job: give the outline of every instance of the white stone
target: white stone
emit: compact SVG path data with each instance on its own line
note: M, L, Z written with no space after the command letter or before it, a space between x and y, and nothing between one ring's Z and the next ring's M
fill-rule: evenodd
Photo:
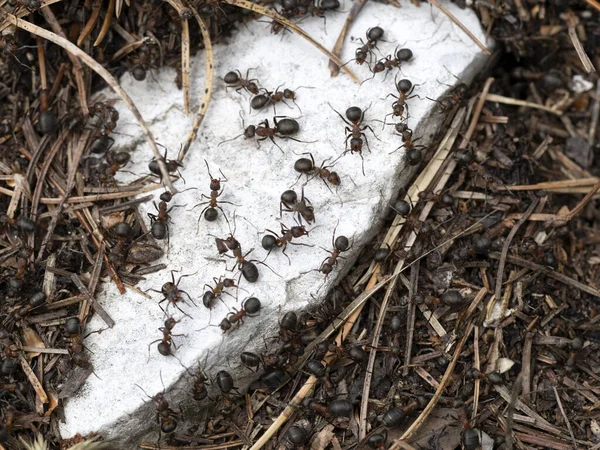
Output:
M379 121L390 112L393 98L383 99L394 91L394 73L380 74L360 87L343 74L330 78L327 58L301 38L290 34L271 36L268 24L252 22L242 25L227 45L215 45L215 89L208 114L188 155L178 188L198 187L177 195L171 203L184 206L172 210L170 248L163 261L171 268L193 276L184 278L179 286L194 298L198 306L181 305L193 319L185 317L174 308L168 310L182 321L175 326L176 357L190 369L206 359L207 372L213 377L222 367L239 377L250 374L237 361L242 349L263 351L263 338L276 329L279 316L287 310L303 308L324 294L350 266L362 246L372 238L389 203L409 173L403 170L403 151L392 152L402 144L391 126L383 130ZM132 291L120 296L112 282L102 286L97 298L116 323L114 328L86 338L95 372L65 407L66 423L60 428L64 437L96 431L122 441L126 449L143 433L157 430L154 407L136 385L153 395L163 390L161 376L167 389L166 396L174 409L189 393L191 379L176 359L159 355L153 343L148 357L148 343L162 336L158 329L166 318L157 304L162 296L151 292L152 300ZM364 177L359 155L347 153L334 166L343 181L335 196L316 178L304 188L315 209L316 223L309 237L299 240L315 247L289 246L287 252L293 264L275 250L266 261L280 276L259 265L260 280L252 285L242 278L239 302L252 294L262 301L262 313L224 335L217 326L231 308L241 306L226 295L209 314L202 304L203 285L216 277L238 273L225 271L225 265L206 259L219 257L211 234L225 238L230 231L222 217L211 223L201 220L198 234L195 230L200 207L190 211L202 194L209 195L209 180L203 158L209 162L213 176L221 169L228 178L221 199L241 206L222 205L230 220L237 213L236 236L245 251L254 248L250 257L261 261L265 256L258 233L268 228L279 231L279 197L298 177L292 166L300 153L311 151L319 165L325 158L336 159L344 150L344 124L327 103L342 113L350 106L370 107L364 116L381 141L366 131L372 152L364 151ZM354 57L358 37L364 39L367 28L379 25L385 30L384 41L379 43L378 58L393 53L397 46L411 47L415 58L403 66L399 79L405 77L418 85L413 92L421 97L409 100L410 126L425 144L437 130L435 126L442 118L435 103L424 97L439 98L459 79L469 83L486 59L470 39L438 11L424 4L419 8L407 3L400 9L369 1L350 29L342 55L344 62ZM277 139L284 153L266 140L258 150L253 140L238 139L218 147L218 143L241 133L240 109L248 126L267 118L272 124L272 108L249 115L249 96L225 89L222 78L229 70L238 69L244 74L249 67L258 68L253 74L265 88L311 86L297 91L300 111L279 105L276 112L298 118L301 130L297 137L312 144ZM175 71L167 69L138 83L127 73L121 81L151 127L157 141L169 148L169 158L174 158L191 127L193 116L183 115L182 93L174 87ZM120 117L115 148L135 148L127 169L141 176L153 156L131 114L118 101ZM327 15L327 29L320 18L308 18L300 25L320 42L331 49L352 3L345 1L341 12ZM337 233L353 240L353 248L323 286L324 276L315 271L328 254L319 247L331 248L332 233L337 224ZM205 63L202 51L192 62L192 103L194 110L202 93ZM481 40L485 39L475 15L446 1L448 8ZM140 290L159 289L170 277L168 270L149 275L137 286ZM348 65L362 79L372 76L366 66ZM106 327L97 315L88 325L86 332ZM141 206L142 215L155 210L151 202ZM294 225L291 214L284 214L282 223ZM294 188L300 193L300 182Z

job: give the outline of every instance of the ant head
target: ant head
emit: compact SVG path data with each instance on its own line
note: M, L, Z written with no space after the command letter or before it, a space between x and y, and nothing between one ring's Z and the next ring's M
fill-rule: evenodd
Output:
M346 110L346 116L350 121L354 123L358 123L362 118L363 113L360 107L352 106Z
M409 132L412 134L411 130L409 129L407 124L403 122L402 122L395 124L395 130L400 134L402 134L408 131Z
M252 138L255 136L256 130L256 126L252 125L251 125L247 127L246 127L243 134L245 138Z
M284 88L283 94L284 98L289 99L294 99L295 97L295 93L293 90L286 88L285 90Z

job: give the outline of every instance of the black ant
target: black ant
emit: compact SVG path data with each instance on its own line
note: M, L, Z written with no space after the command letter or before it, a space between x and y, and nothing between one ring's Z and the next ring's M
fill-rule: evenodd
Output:
M224 78L225 83L231 88L235 88L238 93L243 89L252 94L257 95L259 94L259 89L257 84L258 80L256 79L248 79L249 72L255 69L249 68L246 73L245 79L243 78L239 70L231 71L226 74Z
M355 58L350 60L347 64L352 61L356 61L357 65L361 65L366 62L368 56L370 65L370 60L373 53L373 48L377 48L377 44L383 35L384 31L381 27L377 26L367 30L366 35L367 42L366 43L361 39L358 40L363 44L362 47L357 48L355 52Z
M186 303L184 299L181 294L185 294L193 305L196 306L192 299L188 293L178 288L178 286L182 278L187 277L194 274L181 275L175 283L174 274L175 270L171 270L171 275L172 281L164 283L160 291L153 289L149 289L150 291L157 292L162 294L164 298L159 302L159 307L167 314L166 310L162 307L161 303L167 301L172 304L181 312L188 317L192 318L186 313L178 306L178 302Z
M221 195L223 191L220 184L229 181L220 169L219 170L224 179L219 178L215 178L211 175L209 166L207 161L205 159L205 162L210 179L210 197L208 197L203 194L201 196L202 199L207 198L210 200L197 204L192 209L202 205L207 205L202 211L198 219L198 227L199 225L200 219L203 215L206 220L211 222L216 220L218 216L217 208L222 212L225 219L228 223L228 220L222 208L217 204L217 200ZM236 206L234 203L223 201L219 202Z
M300 224L302 224L302 217L309 224L315 221L314 210L310 201L304 196L304 186L302 186L302 194L299 201L295 191L289 190L283 192L280 198L280 215L281 217L283 212L287 212L298 213L298 219Z
M269 251L269 254L276 247L282 248L282 253L286 256L291 266L291 261L289 257L285 252L286 248L288 244L295 245L300 245L312 247L309 244L297 243L292 242L292 239L310 235L304 226L294 226L290 229L282 223L281 226L281 236L277 236L276 232L267 229L271 234L266 234L262 239L262 245L264 249Z
M214 301L221 296L225 288L237 288L235 280L228 278L219 277L219 279L213 278L215 284L214 288L207 284L203 285L209 289L203 294L203 303L206 308L211 309L214 304ZM232 295L226 292L228 295Z
M242 324L245 316L253 316L257 315L261 307L261 303L258 299L254 297L250 297L242 303L242 308L239 312L234 308L235 313L230 312L226 318L222 320L219 326L223 331L224 333L228 331L237 323Z
M307 184L312 178L318 176L321 178L328 189L332 192L327 182L335 186L339 186L341 184L341 180L337 172L328 170L331 166L325 166L327 159L323 161L320 167L316 167L314 158L311 153L303 153L310 156L310 159L306 158L299 158L294 164L294 169L300 173L294 184L298 182L299 178L304 174L308 176L312 174L313 176L307 180Z
M363 137L367 148L370 152L370 149L366 135L363 130L369 129L377 139L378 139L371 127L368 125L361 127L366 110L362 112L361 108L355 106L349 107L346 111L346 118L345 118L329 104L332 110L349 126L344 128L346 133L345 148L345 154L349 151L352 153L359 153L363 161L362 170L364 176L364 160L362 155L363 141ZM348 149L348 141L350 138L350 149Z
M283 152L280 146L275 142L274 137L293 140L297 142L305 142L292 137L290 137L299 131L299 124L295 119L289 118L285 118L279 121L278 122L277 117L286 117L284 116L273 116L274 127L270 127L268 119L261 121L257 126L251 125L245 128L243 133L231 139L221 142L219 146L226 142L232 141L242 136L246 138L257 138L256 141L260 148L260 142L270 138L273 144Z
M169 356L173 355L171 348L172 346L177 349L172 339L173 336L182 336L172 334L172 330L179 321L176 321L174 318L170 317L164 321L164 327L160 327L159 331L163 333L162 339L158 339L152 342L148 346L148 353L150 356L150 346L158 341L159 343L157 347L159 353L164 356Z

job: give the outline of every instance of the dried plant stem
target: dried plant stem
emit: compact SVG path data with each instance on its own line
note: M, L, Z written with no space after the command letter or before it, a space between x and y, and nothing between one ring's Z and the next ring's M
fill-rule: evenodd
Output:
M347 16L344 24L333 48L332 53L339 57L340 57L343 46L344 40L350 26L362 9L366 2L366 0L354 0L353 4ZM330 73L333 78L339 74L340 66L334 62L335 61L330 60L329 65Z
M568 28L568 34L572 44L582 64L584 69L587 73L591 73L596 71L595 67L589 57L586 53L576 31L577 19L571 12L567 20Z
M115 9L115 0L109 0L109 5L108 5L102 26L97 38L93 45L95 47L99 45L103 40L107 34L109 30L111 25L112 19Z
M181 35L181 65L184 111L187 116L190 110L190 46L189 25L189 21L182 18L181 23L182 28Z
M402 441L408 440L417 430L423 424L425 420L433 410L441 397L443 392L453 373L454 368L459 358L463 348L473 329L473 324L469 323L465 332L458 344L456 348L452 359L448 365L437 390L430 401L418 417L399 439L395 441L389 450L396 450L402 447L398 444Z
M88 115L89 111L87 101L86 89L83 77L83 68L78 58L71 52L66 52L73 66L73 73L76 82L78 93L80 106L82 110L82 115ZM58 21L50 8L44 8L40 11L54 32L57 39L59 38L76 47L68 41ZM20 27L13 19L17 20L14 15L7 14L8 21L17 26ZM41 28L38 28L48 34L52 34L52 33ZM48 39L41 34L33 33L46 39ZM0 16L3 14L0 11ZM88 56L83 51L82 53ZM31 25L35 27L32 23Z
M200 105L193 124L192 129L178 155L177 160L182 162L190 147L195 140L200 126L207 112L211 99L214 82L214 55L209 30L203 18L198 14L197 10L189 5L199 26L203 38L203 42L205 46L206 70L203 93Z
M63 48L71 54L82 59L86 64L102 77L113 90L120 96L139 123L159 165L164 180L171 192L175 193L178 191L173 186L163 159L153 137L151 132L136 106L128 95L119 85L112 75L92 58L68 40L31 23L18 18L11 14L6 14L7 19L14 25L20 28L50 41Z
M437 0L429 0L429 3L439 9L454 23L464 32L468 35L471 40L481 49L484 54L489 55L491 54L489 50L485 47L485 45L478 40L473 33L448 10Z
M77 46L81 46L81 45L85 39L93 29L95 26L99 17L102 0L94 0L91 14L86 24L80 34L77 41Z
M538 109L554 114L558 116L562 116L564 112L557 110L553 109L540 104L511 98L496 94L487 94L486 101L489 101L507 104L516 106L520 106Z
M344 63L340 60L340 58L331 52L318 42L301 28L296 25L277 13L261 5L253 3L247 0L224 0L226 3L246 9L268 17L284 25L307 40L324 54L331 60L341 67L344 72L350 76L353 81L360 84L360 81L347 66L343 66Z

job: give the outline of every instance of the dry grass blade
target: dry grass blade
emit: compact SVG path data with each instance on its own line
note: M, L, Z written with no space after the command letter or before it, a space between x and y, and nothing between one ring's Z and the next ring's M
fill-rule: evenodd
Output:
M496 94L487 94L486 101L489 101L507 104L516 106L520 106L538 109L554 114L558 116L562 116L564 112L557 110L553 109L540 104L522 100L516 99L511 98Z
M571 12L567 13L568 34L572 44L582 64L584 69L587 73L591 73L596 71L595 67L589 57L586 53L580 40L577 34L576 27L578 23L577 17Z
M102 2L101 0L95 0L92 7L92 11L88 20L86 24L80 34L77 41L77 45L80 46L88 35L92 31L96 24L100 14L100 10Z
M184 106L184 113L189 116L190 106L190 46L189 25L189 21L186 19L182 19L181 22L182 29L181 34L181 61L182 83Z
M346 18L346 20L332 50L332 53L339 57L341 53L346 35L350 26L362 9L366 2L366 0L354 0L353 4ZM333 61L330 60L329 65L331 76L334 77L339 74L340 66Z
M93 45L95 47L99 45L103 40L107 34L109 30L111 25L112 19L115 9L115 0L109 0L109 4L107 8L105 17L104 18L103 24L96 40Z
M344 72L350 76L353 81L360 84L360 81L348 67L342 65L344 64L338 57L328 50L302 29L282 16L275 12L260 5L244 0L223 0L227 3L236 6L241 7L268 17L287 27L307 40L324 54L331 60L341 67Z
M211 99L214 82L214 55L209 31L204 19L200 16L195 8L190 7L199 26L205 47L206 67L205 84L200 105L193 124L192 129L178 155L177 160L182 163L191 145L195 140L200 127L208 109Z
M80 58L93 70L100 75L115 92L120 96L139 123L160 167L162 176L170 190L175 194L177 191L172 184L169 174L159 150L155 142L151 132L139 111L129 96L119 85L112 75L92 58L72 43L62 37L37 26L31 23L18 18L11 14L6 14L7 19L14 25L33 34L48 40L63 48L68 52Z
M454 23L464 32L468 35L471 40L481 49L484 54L489 55L491 54L484 44L479 41L462 22L461 22L437 0L429 0L429 3L433 5L439 9Z

